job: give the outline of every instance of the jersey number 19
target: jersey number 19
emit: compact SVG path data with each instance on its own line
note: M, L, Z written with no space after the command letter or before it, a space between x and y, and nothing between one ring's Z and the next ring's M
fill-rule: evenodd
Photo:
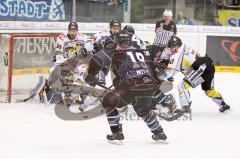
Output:
M136 52L134 55L133 52L127 52L127 54L130 58L133 63L133 67L137 69L138 68L146 68L144 69L148 68L146 63L145 60L144 55L140 52Z

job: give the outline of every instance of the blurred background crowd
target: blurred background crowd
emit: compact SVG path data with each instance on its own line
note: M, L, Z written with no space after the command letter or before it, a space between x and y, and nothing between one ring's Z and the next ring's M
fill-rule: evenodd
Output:
M76 4L76 21L81 22L108 22L113 18L121 20L122 22L133 23L154 23L162 18L164 10L167 9L171 10L173 14L172 18L175 23L181 25L202 25L225 26L240 26L240 0L160 0L91 0L75 0ZM50 6L50 11L51 13L51 6L56 6L52 10L56 12L53 14L59 14L61 18L55 18L51 17L42 19L24 18L23 17L27 12L31 12L31 10L28 10L30 4L25 4L25 11L24 8L24 4L20 2L29 3L25 0L7 0L3 1L0 1L0 20L12 20L17 21L21 20L38 21L70 21L72 13L72 0L31 0L33 3L41 1L48 3ZM17 9L18 15L13 15L13 1L16 1L16 6L22 10ZM39 6L37 6L39 10Z

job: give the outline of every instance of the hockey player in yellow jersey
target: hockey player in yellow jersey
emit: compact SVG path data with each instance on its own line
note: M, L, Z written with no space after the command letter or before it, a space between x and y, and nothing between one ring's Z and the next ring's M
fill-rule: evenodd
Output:
M52 64L50 68L50 75L48 79L45 83L40 93L40 101L45 102L50 102L58 103L60 98L60 93L64 94L64 97L68 98L69 96L69 101L67 105L71 105L73 97L74 98L80 99L80 94L73 93L74 87L84 84L84 76L86 72L88 63L91 57L93 49L93 44L90 38L89 38L84 34L78 31L78 26L76 22L70 22L68 26L68 30L66 33L60 34L57 40L55 47L55 54L52 60ZM56 102L54 100L52 99L56 99Z
M169 60L169 63L165 72L162 76L162 78L172 78L176 73L181 72L184 76L184 78L178 86L179 98L182 109L186 111L190 111L191 102L189 89L197 87L199 85L201 85L202 89L208 97L212 99L219 107L219 112L223 112L226 110L230 109L230 105L226 104L220 93L214 89L214 80L215 68L212 59L206 55L205 56L201 56L195 51L186 45L182 43L181 39L175 36L173 36L170 40L168 44L168 48L164 49L164 50L159 60Z
M66 33L60 34L57 40L55 47L55 55L53 59L53 64L50 70L53 70L55 66L66 61L67 59L77 57L80 55L91 53L93 50L93 45L90 39L84 34L78 31L78 26L76 22L70 22L68 26L68 32Z

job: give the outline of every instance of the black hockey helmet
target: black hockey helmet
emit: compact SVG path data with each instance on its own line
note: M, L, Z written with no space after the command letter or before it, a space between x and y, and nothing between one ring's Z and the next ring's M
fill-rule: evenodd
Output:
M133 26L129 25L126 25L123 29L123 30L133 34L135 34L135 28L134 30Z
M120 27L121 29L121 22L119 20L113 19L110 23L110 25L109 23L110 28L115 27Z
M68 29L71 30L78 30L78 26L77 22L70 22L68 26Z
M182 42L180 38L176 36L172 36L168 43L168 48L172 48L176 46L179 46L179 48L182 44Z
M116 39L117 44L124 46L125 44L125 46L130 44L132 41L132 34L131 34L124 30L121 30L118 34L117 32Z

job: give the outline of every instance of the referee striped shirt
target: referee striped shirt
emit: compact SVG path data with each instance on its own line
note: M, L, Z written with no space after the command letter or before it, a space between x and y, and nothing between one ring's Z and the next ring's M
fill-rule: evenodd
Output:
M161 29L163 28L159 28L156 30L156 34L153 44L156 45L157 45L161 47L165 47L168 43L170 39L174 34L174 32L165 30Z

